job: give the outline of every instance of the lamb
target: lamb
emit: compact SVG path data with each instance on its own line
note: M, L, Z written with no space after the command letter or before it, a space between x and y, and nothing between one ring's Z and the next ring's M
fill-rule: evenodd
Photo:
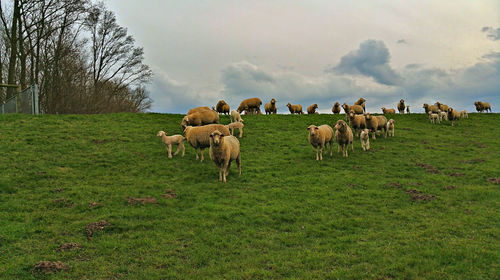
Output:
M208 111L212 110L208 107L204 106L201 107L197 107L193 108L188 111L187 115L189 115L193 113L203 111Z
M395 127L394 125L395 121L392 119L391 119L387 122L386 127L386 136L388 135L394 137L394 131Z
M403 114L405 109L405 106L404 99L401 99L398 104L397 107L400 114Z
M322 156L323 150L329 143L330 147L330 156L333 156L333 152L332 149L334 140L333 136L333 129L328 125L314 126L316 125L310 125L307 129L309 132L308 139L309 141L316 151L316 160L322 160Z
M451 107L449 107L448 110L448 120L451 121L452 126L454 126L454 122L460 118L460 113L456 110L455 110Z
M365 108L365 104L366 100L363 98L359 98L354 104L354 105L358 105L362 107L363 109L363 113L366 112Z
M429 105L426 103L424 103L423 106L424 109L426 114L428 114L430 112L434 113L438 113L439 108L437 107L439 106L433 105Z
M440 123L440 119L439 115L435 113L430 112L428 113L430 122L434 124L437 122Z
M364 110L362 106L360 105L355 105L349 106L348 104L344 103L342 106L347 116L350 112L350 111L354 111L355 114L363 114L364 112Z
M363 129L361 132L360 136L361 144L363 150L366 151L370 149L369 133L369 129Z
M439 119L440 121L447 120L448 120L447 113L448 112L444 111L438 110Z
M410 106L408 106L410 105L406 106L406 110L407 114L410 114Z
M294 105L293 105L290 103L288 103L287 106L288 107L291 114L303 114L302 107L300 104Z
M238 113L240 113L244 111L247 113L252 112L257 112L257 114L261 114L260 106L262 105L262 101L258 98L250 98L242 101L237 109ZM254 111L251 110L253 109Z
M185 137L181 135L177 135L167 136L165 132L160 130L157 134L158 137L162 137L162 140L164 144L165 144L167 148L168 158L172 158L172 145L177 145L177 149L173 156L176 156L179 152L181 149L182 151L182 157L184 157L185 153L185 148L184 143Z
M353 152L353 134L351 128L348 126L346 122L342 120L338 120L335 125L334 127L336 131L335 132L335 140L337 141L338 145L338 154L342 148L344 158L345 157L348 157L348 147L350 143Z
M183 130L188 126L199 126L209 124L218 124L219 122L219 116L217 112L212 110L206 110L202 111L199 111L185 116L181 122L181 125Z
M241 161L240 144L237 138L231 135L230 136L226 136L218 130L214 130L216 131L211 132L209 137L210 147L209 152L212 160L219 169L219 181L226 183L226 178L229 174L230 167L233 160L237 162L239 175L241 175Z
M318 107L318 105L317 104L314 104L310 105L307 109L307 113L309 114L313 114L317 113L316 110Z
M335 114L339 114L341 110L341 108L339 102L335 102L335 103L332 108L332 113Z
M223 100L219 100L217 104L216 105L216 111L221 114L229 114L230 110L230 106Z
M233 110L232 110L230 114L230 118L231 122L244 122L244 121L241 117L240 113L237 112L239 111Z
M466 110L464 110L460 112L460 118L468 118L468 114Z
M383 114L395 114L395 109L391 108L393 109L387 109L384 107L380 108L382 109Z
M204 149L210 147L210 135L213 131L218 130L225 136L229 136L230 134L229 129L225 125L217 124L211 124L203 126L195 127L191 126L187 126L184 132L187 142L195 149L196 153L196 158L198 161L198 147L201 152L201 161L205 160L204 159Z
M234 135L234 131L235 129L239 129L239 138L242 138L243 133L243 129L244 125L242 122L233 122L227 125L227 126L230 131L231 131L231 135Z
M378 118L375 116L371 116L371 114L369 113L367 113L363 116L365 116L366 124L366 128L370 131L372 132L372 138L376 140L376 136L375 135L378 129Z
M350 124L352 126L356 133L356 136L359 136L359 131L367 127L366 122L365 116L363 115L356 115L355 116L354 111L351 110L349 114Z
M276 114L277 112L276 101L273 97L271 100L271 101L265 104L265 113L268 114Z

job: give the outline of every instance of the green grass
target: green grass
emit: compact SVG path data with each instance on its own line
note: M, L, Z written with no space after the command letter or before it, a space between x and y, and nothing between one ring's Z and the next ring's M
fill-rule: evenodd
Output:
M180 133L181 115L157 114L114 114L110 115L0 115L0 279L211 279L215 278L238 279L294 278L299 279L491 279L499 277L500 244L499 185L486 181L492 177L500 177L500 114L472 114L453 128L449 124L431 125L423 114L392 116L396 121L395 138L371 140L372 151L362 152L358 138L348 159L334 153L333 159L327 154L322 162L315 161L315 154L307 139L307 125L332 124L342 116L324 115L302 115L245 116L244 136L241 140L243 175L239 177L234 163L226 184L218 182L218 172L205 151L206 162L196 162L193 148L187 145L185 157L167 158L165 147L155 133L163 129L169 134ZM71 266L70 270L47 275L31 271L40 260L61 261ZM85 225L105 219L111 226L87 240ZM413 188L436 197L430 201L413 201L405 191ZM127 197L156 197L158 204L128 205ZM65 242L78 242L83 249L64 252L54 250ZM416 163L430 164L439 170L437 174L428 172ZM178 198L163 198L167 190L173 190ZM221 123L229 123L228 116L222 116ZM88 207L91 202L99 202L97 207ZM461 177L450 176L451 173L463 173ZM400 189L390 183L402 184Z

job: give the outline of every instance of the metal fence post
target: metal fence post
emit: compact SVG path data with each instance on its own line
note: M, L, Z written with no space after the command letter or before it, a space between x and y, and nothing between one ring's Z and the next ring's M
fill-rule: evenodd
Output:
M33 114L39 114L38 94L38 88L36 84L32 86L33 94Z

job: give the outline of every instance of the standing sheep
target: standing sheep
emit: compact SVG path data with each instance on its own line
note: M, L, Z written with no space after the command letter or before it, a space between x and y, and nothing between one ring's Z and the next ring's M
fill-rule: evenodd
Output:
M310 105L307 109L307 113L309 114L313 114L317 113L316 110L318 107L318 105L317 104L314 104Z
M219 100L217 104L216 105L216 111L221 114L229 114L230 110L230 106L223 100Z
M448 120L447 113L447 111L444 111L438 110L437 115L438 113L439 119L440 121L447 120Z
M424 103L423 106L424 109L426 114L428 114L430 112L434 113L438 113L439 108L437 107L439 106L433 105L429 105L426 103Z
M217 112L213 110L206 110L202 111L199 111L185 116L181 122L181 126L183 130L188 126L199 126L209 124L218 124L219 122L219 116Z
M384 107L380 108L382 109L383 114L395 114L395 109L391 108L392 109L387 109Z
M362 98L359 98L354 104L354 105L358 105L362 107L363 109L363 113L366 112L365 107L365 105L366 99Z
M451 121L452 126L454 126L454 122L460 119L460 113L456 110L455 110L451 107L449 107L448 110L448 120Z
M372 132L372 138L375 139L376 139L376 133L378 129L378 118L375 116L371 116L371 114L369 113L367 113L363 116L365 116L366 124L366 128L370 131Z
M300 104L294 105L293 105L290 103L288 103L287 106L288 107L291 114L303 114L302 107Z
M395 121L392 119L391 119L387 122L386 127L386 135L388 135L394 137L395 124L394 126Z
M477 101L473 103L476 107L477 112L482 112L484 111L489 112L487 111L491 112L491 107L490 103L486 102Z
M225 125L217 124L209 124L211 125L199 126L200 127L187 126L184 132L185 133L185 137L188 143L195 149L196 155L196 159L199 160L198 153L198 149L200 149L201 155L201 161L205 160L204 159L204 149L210 147L210 135L213 131L218 130L225 136L229 136L230 134L229 129Z
M265 113L268 114L277 114L276 100L273 98L272 97L271 101L265 104Z
M342 107L347 115L351 112L349 111L354 111L355 114L363 114L364 112L364 111L363 107L359 105L355 105L349 106L348 104L344 103L342 106Z
M404 99L401 99L398 104L397 107L400 114L403 114L405 109L405 106Z
M332 113L335 114L339 114L341 110L341 108L339 102L335 102L335 103L332 108Z
M378 119L377 120L378 126L377 131L383 133L383 134L386 139L386 130L387 118L384 116L382 115L378 115L380 116L373 116Z
M200 107L197 107L190 109L186 115L190 115L190 114L202 111L208 111L212 110L208 107L204 106Z
M366 120L364 115L357 115L353 113L355 112L351 110L349 114L350 125L352 126L356 134L356 136L359 136L360 130L366 128Z
M240 113L237 112L239 111L233 110L232 110L230 114L230 118L231 122L244 122L244 121L241 117Z
M446 112L447 112L447 111L449 107L448 105L443 104L439 102L437 102L433 105L435 106L440 110Z
M309 141L316 151L316 160L322 160L322 156L323 150L329 143L330 147L330 156L333 156L333 152L332 148L334 140L333 129L328 125L314 126L316 125L311 125L306 129L309 131L308 138Z
M172 158L172 145L177 145L177 149L173 156L175 156L178 154L181 149L182 151L182 157L184 157L185 153L185 148L184 143L185 137L181 135L177 135L167 136L165 132L164 131L160 131L157 133L157 137L161 137L163 142L166 146L167 148L168 158Z
M429 119L432 124L435 124L436 122L440 123L440 118L439 114L434 113L430 112L427 114L429 115Z
M468 118L468 114L466 110L464 110L460 112L460 118Z
M406 110L407 114L410 114L410 106L408 106L410 105L406 106Z
M210 147L209 152L212 160L219 169L219 181L226 183L226 178L229 174L230 167L233 160L237 162L239 175L241 175L241 161L240 144L237 138L233 136L226 136L218 130L216 130L211 133L209 137L210 141Z
M348 147L350 143L353 152L353 134L351 129L347 124L346 122L342 120L338 120L335 125L335 140L337 141L338 145L338 154L342 148L344 158L345 157L348 157Z
M240 114L244 111L247 113L254 112L258 114L261 114L260 106L262 105L262 101L258 98L248 98L250 99L246 99L241 102L237 110Z
M361 132L360 137L361 145L363 150L366 151L370 149L369 133L369 129L363 129Z
M227 125L227 126L231 133L231 135L234 135L234 129L239 129L239 138L242 138L243 133L243 129L244 125L242 122L233 122Z

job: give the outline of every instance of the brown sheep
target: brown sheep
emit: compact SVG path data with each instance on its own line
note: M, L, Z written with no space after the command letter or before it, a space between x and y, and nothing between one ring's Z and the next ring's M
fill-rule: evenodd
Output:
M368 131L371 131L373 140L374 139L376 139L376 133L378 129L379 125L378 124L378 118L375 116L373 116L369 113L367 113L363 116L365 116L366 124L366 128L370 130Z
M209 107L203 106L202 107L198 107L190 109L186 115L189 115L196 112L211 110Z
M342 148L344 158L345 157L348 157L348 147L350 143L353 152L353 134L351 128L348 126L346 122L342 120L338 120L335 125L334 127L336 131L335 132L335 140L337 141L338 145L338 154Z
M241 175L241 161L240 144L236 137L232 136L226 136L218 130L215 130L209 135L210 145L209 153L212 160L219 169L219 181L226 183L226 178L229 174L230 167L233 160L235 160L238 166L239 175Z
M269 114L277 114L276 100L273 98L272 97L271 101L265 104L265 111L266 115Z
M317 113L316 110L318 107L318 105L317 104L314 104L310 105L307 109L307 113L309 114L313 114Z
M352 109L349 114L350 125L351 125L354 130L356 134L356 136L360 136L359 135L360 130L366 128L366 120L364 115L356 115Z
M468 112L466 110L462 110L460 113L460 118L468 118Z
M404 114L405 106L404 99L401 99L398 104L397 107L400 114Z
M216 105L216 111L221 114L229 114L230 110L230 106L223 100L219 100L217 104Z
M380 108L382 109L383 114L395 114L395 109L391 108L392 109L387 109L384 107Z
M248 98L250 99L246 99L241 102L237 110L241 114L244 110L246 113L255 112L258 114L261 114L260 106L262 105L262 101L258 98Z
M486 102L477 101L473 103L476 107L477 112L482 112L484 111L489 112L487 111L491 112L491 107L490 103Z
M306 129L309 131L308 138L309 141L316 151L316 160L322 160L323 149L328 147L328 143L330 146L330 156L333 156L333 152L332 148L334 140L333 129L328 125L314 126L316 125L311 125Z
M451 107L449 107L448 110L448 120L451 121L452 126L454 126L454 121L459 120L460 118L460 113L456 110L455 110Z
M287 106L288 107L291 114L303 114L302 107L300 104L294 105L293 105L290 103L288 103Z
M359 105L355 105L349 106L348 104L344 103L342 106L342 107L347 115L349 114L351 110L354 111L355 114L363 114L364 112L363 107Z
M219 122L219 116L216 111L210 110L204 110L206 111L201 111L190 114L184 117L182 121L181 120L181 125L183 130L188 126L199 126L209 124L218 124Z
M448 111L449 106L441 103L439 102L437 102L433 105L436 106L437 106L439 110L446 112Z
M377 119L378 127L377 131L382 132L385 138L386 136L386 130L387 118L385 116L381 115L379 116L375 116L378 120Z
M429 105L426 103L424 103L423 106L424 109L426 114L428 114L430 112L434 113L438 113L439 108L438 107L438 106L433 105Z
M339 102L335 102L335 103L332 108L332 113L335 114L339 114L341 110L341 108Z
M201 161L205 160L204 159L204 149L210 147L210 135L213 131L218 130L225 136L229 136L230 134L229 129L225 125L217 124L211 124L203 126L195 127L191 126L187 126L184 131L185 137L188 143L195 149L196 154L196 158L198 161L198 148L201 152Z
M362 98L360 98L353 104L356 105L360 105L363 109L363 113L366 112L365 107L365 105L366 99Z
M481 102L481 103L483 110L485 110L487 113L488 111L491 112L491 107L490 103L486 102Z

